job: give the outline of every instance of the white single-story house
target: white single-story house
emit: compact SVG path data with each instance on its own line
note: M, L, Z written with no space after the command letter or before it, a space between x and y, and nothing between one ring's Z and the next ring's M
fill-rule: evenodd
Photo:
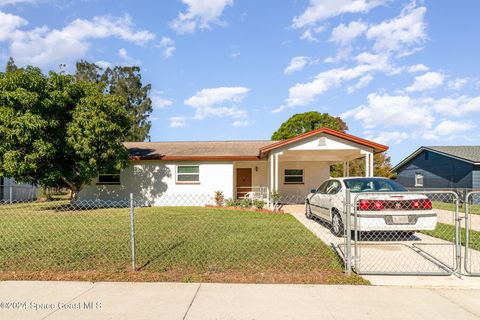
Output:
M284 196L304 196L313 188L317 187L330 176L330 165L343 162L345 170L344 176L348 174L348 163L354 159L365 158L366 166L366 176L373 176L373 154L386 151L388 147L374 142L327 128L320 128L286 140L278 141L265 140L243 141L193 141L171 142L125 142L131 156L131 166L124 170L119 175L100 174L92 184L84 187L78 196L78 200L98 200L111 201L128 199L131 192L146 205L162 205L169 196L207 195L213 197L215 191L222 191L225 198L238 198L253 194L265 197L274 192Z

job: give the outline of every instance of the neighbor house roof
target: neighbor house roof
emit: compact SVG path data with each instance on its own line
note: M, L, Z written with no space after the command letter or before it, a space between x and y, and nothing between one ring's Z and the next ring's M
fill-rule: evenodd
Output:
M463 161L468 162L474 164L480 164L480 146L422 146L394 167L392 170L396 171L418 155L419 154L424 151L430 151Z
M322 133L338 137L373 149L375 153L386 151L388 147L377 143L334 130L325 128L321 128L281 141L263 140L212 141L192 141L170 142L125 142L124 144L129 150L132 160L238 160L257 160L267 155L270 151L309 137Z

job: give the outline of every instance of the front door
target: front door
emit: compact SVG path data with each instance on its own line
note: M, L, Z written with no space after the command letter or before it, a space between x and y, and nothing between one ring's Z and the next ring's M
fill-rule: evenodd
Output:
M252 169L250 168L237 168L236 175L237 197L238 198L242 198L243 196L244 198L247 193L252 191Z

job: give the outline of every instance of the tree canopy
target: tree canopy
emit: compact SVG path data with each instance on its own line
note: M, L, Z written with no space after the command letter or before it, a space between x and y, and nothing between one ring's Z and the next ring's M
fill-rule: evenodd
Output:
M271 138L273 140L284 140L313 130L322 127L329 128L343 132L347 132L348 128L345 122L339 117L332 116L327 113L321 113L313 111L303 113L294 115L282 124L278 130L274 132Z
M123 97L125 102L125 107L129 115L132 125L126 138L127 141L143 141L149 138L149 134L151 127L151 123L149 120L149 116L153 110L152 106L152 102L148 95L151 89L151 84L143 85L139 66L121 66L109 67L104 70L98 65L83 60L76 63L75 79L103 84L105 92L117 96Z
M349 129L347 125L341 118L332 116L327 113L321 113L313 111L303 113L294 115L281 124L278 130L274 132L271 139L274 140L282 140L291 138L300 134L308 132L321 127L333 129L341 132L345 132ZM393 175L391 171L391 161L389 156L385 153L374 154L374 176L379 176L391 178ZM350 162L350 176L361 176L365 171L365 161L362 159L357 159ZM343 175L343 164L336 164L331 166L331 177L339 177Z
M30 183L47 187L57 187L62 186L70 188L74 196L100 172L109 173L117 172L128 165L128 152L122 143L129 133L131 126L131 119L125 107L125 98L121 96L106 94L102 85L84 80L77 80L74 76L52 72L45 76L38 67L15 68L0 74L0 176L12 178L19 182Z

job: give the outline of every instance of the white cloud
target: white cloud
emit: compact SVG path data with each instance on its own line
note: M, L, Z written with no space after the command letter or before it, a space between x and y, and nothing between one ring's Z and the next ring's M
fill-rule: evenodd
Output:
M475 127L472 123L463 121L459 121L443 120L434 128L425 132L422 136L425 140L451 139L455 138L459 134L463 133L472 129Z
M362 88L366 88L373 79L373 76L369 75L367 75L363 77L354 85L348 87L347 92L350 94Z
M26 31L22 31L19 27L25 25L27 21L23 20L11 34L7 39L2 39L10 42L10 53L20 65L30 64L39 66L54 65L62 63L70 63L84 57L90 48L90 40L95 39L101 39L113 37L137 44L144 44L154 39L155 35L149 31L143 30L138 31L134 30L134 25L129 15L122 16L124 17L100 16L95 17L91 20L77 19L61 29L50 29L45 26Z
M412 99L408 96L402 95L393 96L386 94L380 95L374 93L368 95L368 105L363 105L343 113L340 116L345 119L352 118L361 122L365 128L369 129L379 127L412 127L431 128L435 119L430 109L419 102Z
M386 145L390 143L398 144L409 138L409 136L406 132L396 131L381 131L383 132L379 132L377 135L368 137L366 138L374 141L378 143L384 144Z
M175 42L170 38L166 37L162 37L156 47L162 49L164 58L168 58L171 57L176 49L175 44Z
M11 5L14 5L24 3L35 3L39 1L35 0L0 0L0 7Z
M180 12L175 20L172 21L170 25L176 32L181 34L188 33L193 33L197 28L202 29L206 29L210 28L212 24L225 24L220 19L225 7L233 5L233 0L182 0L182 2L188 6L186 12Z
M167 99L161 96L164 93L156 90L152 90L152 92L150 96L150 100L151 98L153 108L157 109L161 109L171 105L173 104L173 100Z
M350 44L353 40L365 32L368 28L367 24L361 21L352 21L349 25L341 24L337 26L337 27L333 29L331 34L330 41L342 45L346 45Z
M315 96L320 95L324 93L333 87L339 86L344 81L355 79L370 69L368 65L360 65L356 67L347 69L342 68L338 69L332 69L318 74L313 81L305 83L298 83L289 89L289 96L287 99L287 106L304 106L314 101Z
M440 86L443 84L445 76L443 74L436 72L429 72L420 76L416 76L413 84L405 89L408 92L415 92L429 90Z
M475 97L463 96L452 98L431 99L426 99L425 103L429 104L436 112L451 116L455 116L457 117L473 112L480 112L480 96Z
M111 63L107 61L101 60L97 61L96 60L95 64L103 69L105 69L111 67Z
M325 29L325 27L323 26L317 26L319 27L310 28L305 30L301 36L300 39L305 40L312 42L316 42L320 41L315 37L315 34L323 32Z
M247 120L238 120L236 121L235 121L231 124L235 127L243 127L248 126L252 124L253 123Z
M293 27L300 28L313 25L320 21L346 13L365 13L371 10L371 9L384 3L383 0L316 0L310 0L310 3L307 9L300 15L293 18Z
M171 117L169 118L170 122L169 127L173 128L180 127L185 127L186 125L186 118L184 117L178 116L180 117Z
M428 71L429 69L428 67L422 64L417 64L409 67L407 71L411 73L422 72Z
M366 34L367 38L375 41L374 48L377 51L385 51L389 52L394 51L399 51L401 55L411 54L412 46L416 46L422 43L426 38L424 16L427 8L423 7L414 8L412 4L406 7L398 17L384 21L376 25L370 27Z
M123 48L121 48L120 50L119 48L118 54L123 61L122 63L126 65L141 65L141 61L140 61L129 56L127 50Z
M467 78L456 78L456 79L448 81L448 83L447 84L450 89L457 90L461 89L461 88L467 84L469 79Z
M299 56L295 57L293 57L290 61L289 65L284 69L284 74L288 74L287 75L294 73L294 72L302 70L308 62L309 61L309 57Z
M6 13L0 11L0 41L5 41L9 39L13 36L14 36L14 32L19 28L28 24L27 20L24 19L18 16L12 14Z
M185 100L184 104L192 107L196 109L195 119L200 119L214 116L221 117L244 118L248 115L245 110L238 107L237 104L243 101L244 98L249 91L249 89L244 87L219 87L217 88L213 88L203 89L199 91L193 96Z

